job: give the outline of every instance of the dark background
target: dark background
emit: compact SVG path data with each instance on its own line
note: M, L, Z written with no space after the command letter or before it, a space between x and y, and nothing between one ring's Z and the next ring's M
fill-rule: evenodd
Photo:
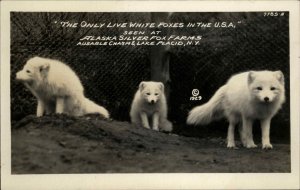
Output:
M170 73L171 81L170 85L169 116L175 127L175 132L182 135L203 137L212 135L226 137L227 124L225 120L214 122L207 126L195 127L185 125L185 120L190 109L209 100L216 90L226 82L231 75L248 70L280 70L285 74L286 92L287 100L282 109L272 120L271 135L275 137L271 140L289 143L290 133L289 80L289 22L288 13L279 17L264 17L263 12L247 13L174 13L169 17L169 22L192 22L243 21L235 28L186 28L168 29L171 34L192 35L203 35L200 46L170 46ZM87 35L118 35L124 31L133 29L104 28L100 29L90 28L62 28L53 21L69 21L80 22L84 20L90 22L151 22L151 13L50 13L12 12L11 17L11 112L12 120L16 121L30 114L36 114L36 100L23 85L15 81L15 73L20 70L28 59L34 56L40 56L60 60L69 65L79 76L85 89L85 95L92 100L105 107L110 111L112 118L123 121L129 121L129 111L132 99L139 83L144 80L150 80L150 46L75 46L79 39ZM199 89L200 95L204 98L200 101L190 101L192 89ZM253 132L261 134L257 123ZM143 29L150 33L152 29ZM261 135L255 135L259 140Z

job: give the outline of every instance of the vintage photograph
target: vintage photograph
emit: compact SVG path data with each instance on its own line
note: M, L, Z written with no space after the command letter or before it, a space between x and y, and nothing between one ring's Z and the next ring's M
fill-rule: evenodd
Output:
M184 173L235 172L239 173L266 172L278 172L283 173L291 171L290 157L289 40L289 12L251 12L229 13L219 12L207 13L197 12L185 13L173 12L159 13L155 12L97 13L35 12L12 12L10 16L11 20L11 68L12 174L107 173Z
M275 3L268 8L263 8L265 4L261 2L259 8L247 1L237 5L233 3L171 2L119 2L115 4L107 2L70 2L45 2L35 7L28 2L1 3L1 175L2 189L18 189L17 183L26 189L111 189L216 189L295 188L299 182L299 95L299 45L299 12L294 7L297 3Z

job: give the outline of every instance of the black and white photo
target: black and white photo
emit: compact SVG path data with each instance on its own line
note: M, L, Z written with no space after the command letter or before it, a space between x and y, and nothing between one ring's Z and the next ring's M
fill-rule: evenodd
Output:
M3 2L1 10L7 8L1 15L1 172L6 188L15 187L11 181L14 177L35 179L50 175L49 181L56 177L62 180L71 177L87 181L110 179L93 187L107 188L176 188L186 180L192 182L182 188L247 188L296 187L299 174L299 163L295 163L299 147L299 60L295 60L299 53L299 22L299 11L294 8L299 2L284 3L279 1L269 8L258 7L247 1L227 9L215 6L219 2L144 2L116 1L114 6L108 2L74 2L74 6L62 8L67 2L45 2L34 8L29 6L29 2L24 2L13 8L14 2ZM268 180L263 184L261 175L291 179L291 183L279 182L272 184ZM223 187L221 182L212 183L217 177L210 174L220 175L226 182ZM175 184L161 181L162 174L168 180L176 176ZM144 186L140 184L146 176L155 180L150 184L146 181ZM244 186L240 183L250 177L255 181ZM138 181L135 187L129 184L131 180ZM27 181L25 187L37 187ZM54 188L62 188L63 184L57 183ZM110 186L109 180L120 183ZM200 181L205 179L209 179L201 186ZM49 183L42 178L41 185ZM224 0L220 5L229 6ZM236 184L232 178L240 179ZM82 183L76 187L85 188ZM66 189L72 188L67 184Z

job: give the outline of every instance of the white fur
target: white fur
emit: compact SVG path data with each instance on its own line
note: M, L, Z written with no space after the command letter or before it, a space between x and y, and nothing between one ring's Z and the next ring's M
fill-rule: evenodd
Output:
M204 105L198 106L191 110L187 119L187 124L207 124L214 120L221 118L225 116L229 121L229 125L227 139L227 147L231 148L235 147L234 132L235 126L239 123L241 123L240 134L243 145L248 148L252 148L257 147L253 141L252 128L253 121L256 119L260 120L262 133L262 148L267 149L272 147L269 136L271 118L278 112L285 100L284 77L281 71L251 71L242 73L232 76L226 84L217 90L214 96Z
M37 99L38 102L36 116L42 116L46 112L47 114L52 113L63 113L76 116L79 116L90 113L97 113L101 114L108 119L109 115L107 110L103 107L96 104L84 96L84 90L79 78L71 68L60 61L38 57L35 57L28 60L23 69L16 74L16 79L22 81L25 85Z
M147 128L152 128L153 130L172 131L172 123L167 120L167 105L165 96L164 91L164 87L163 83L159 82L153 82L141 82L132 102L130 113L131 121L133 124Z

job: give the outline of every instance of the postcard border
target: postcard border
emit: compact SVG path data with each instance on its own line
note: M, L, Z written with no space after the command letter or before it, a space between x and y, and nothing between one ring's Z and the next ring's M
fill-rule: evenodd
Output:
M1 154L1 182L2 189L17 189L21 187L23 189L67 189L95 189L99 188L106 189L195 189L203 188L208 189L214 188L223 189L247 189L258 188L275 189L299 188L299 129L300 105L299 101L300 93L299 87L300 82L299 53L299 1L293 1L202 1L104 1L46 1L42 2L34 1L2 1L1 4ZM276 173L212 173L190 174L84 174L59 174L27 175L11 175L11 161L10 102L10 60L10 11L67 12L150 12L154 11L161 12L233 12L256 11L275 11L290 11L290 80L291 98L290 105L297 105L291 107L291 160L292 168L291 173L280 174Z

